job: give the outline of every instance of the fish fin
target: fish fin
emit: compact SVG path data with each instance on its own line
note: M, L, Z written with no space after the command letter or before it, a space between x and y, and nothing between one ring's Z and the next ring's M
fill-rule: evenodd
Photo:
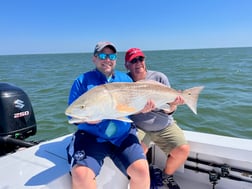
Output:
M165 109L167 108L160 108L165 112L171 112L171 109L169 108Z
M168 104L164 104L164 105L157 107L160 109L166 112L170 112L170 105Z
M192 110L194 114L197 114L197 105L198 97L201 91L203 90L204 86L198 86L200 87L195 87L188 89L187 89L182 92L182 95L185 101L185 104Z
M137 110L133 107L131 107L127 105L123 104L117 104L116 109L116 110L120 112L124 112L135 113Z
M115 119L121 121L130 123L134 122L130 119L125 117L119 117L121 118L117 118Z
M150 83L148 84L154 84L164 86L164 84L154 80L138 80L140 81L136 81L136 83L139 82L144 83L148 83L146 84ZM165 86L166 86L166 85L165 84Z

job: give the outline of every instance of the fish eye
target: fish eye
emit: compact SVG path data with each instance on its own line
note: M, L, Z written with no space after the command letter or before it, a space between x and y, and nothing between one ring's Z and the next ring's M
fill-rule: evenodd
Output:
M80 107L81 109L85 109L85 105L81 105Z

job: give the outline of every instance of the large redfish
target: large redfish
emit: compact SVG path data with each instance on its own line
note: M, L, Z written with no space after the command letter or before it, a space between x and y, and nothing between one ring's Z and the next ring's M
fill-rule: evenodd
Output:
M115 82L97 86L88 91L82 95L77 99L66 109L65 114L72 118L68 123L75 123L95 121L106 119L111 119L132 122L127 116L137 113L143 109L149 99L153 100L157 108L161 108L168 103L173 102L177 96L182 96L184 99L186 105L197 115L197 103L199 94L204 87L203 86L195 87L182 91L177 91L164 85L154 81L141 81L139 82Z

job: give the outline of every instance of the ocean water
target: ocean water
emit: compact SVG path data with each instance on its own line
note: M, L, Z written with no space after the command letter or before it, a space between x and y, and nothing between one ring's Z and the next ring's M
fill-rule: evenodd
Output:
M174 115L175 118L182 129L228 136L252 139L252 48L220 48L218 49L169 50L159 51L145 51L146 57L146 61L148 69L160 71L166 74L171 82L172 88L179 90L201 85L206 86L199 97L198 106L198 114L194 115L187 106L180 106ZM35 114L38 130L36 135L28 138L34 140L48 140L60 136L74 132L76 127L68 123L64 112L67 106L67 101L70 88L75 78L80 74L94 68L94 65L91 60L92 53L76 53L72 54L51 54L29 55L12 55L0 56L0 82L5 82L16 85L25 91L30 98ZM126 71L124 67L124 52L119 52L117 64L117 70Z

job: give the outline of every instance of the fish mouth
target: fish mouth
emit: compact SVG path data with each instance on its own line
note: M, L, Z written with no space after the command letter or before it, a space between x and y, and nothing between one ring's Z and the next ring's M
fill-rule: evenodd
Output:
M72 114L70 112L66 111L65 110L65 115L73 117L72 116Z
M67 121L71 124L78 123L83 123L87 121L86 119L82 119L72 118Z
M76 119L85 119L89 118L86 116L82 117L84 116L77 116L71 113L72 112L67 112L66 110L65 115L66 115Z

